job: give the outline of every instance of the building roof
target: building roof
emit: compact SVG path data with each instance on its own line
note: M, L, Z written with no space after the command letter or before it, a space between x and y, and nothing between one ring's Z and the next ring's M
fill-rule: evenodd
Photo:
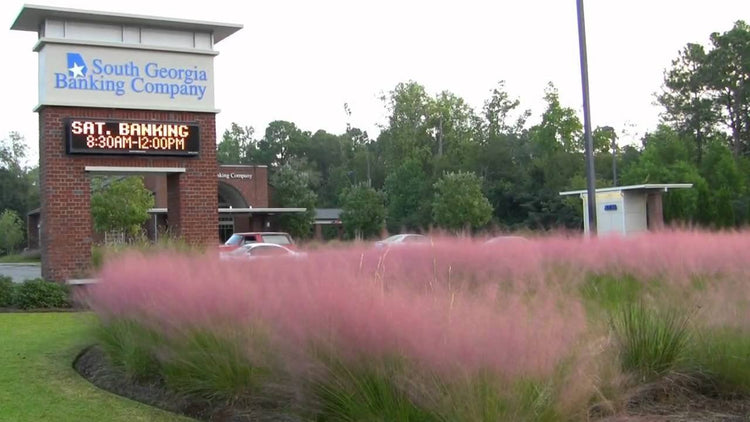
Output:
M649 184L633 185L602 188L596 189L595 193L612 192L631 190L642 190L646 191L651 190L658 190L666 192L670 189L681 189L692 188L693 184L691 183L674 183L670 184ZM562 196L569 195L580 195L587 194L587 190L576 190L574 191L569 191L561 192L558 194Z
M25 5L11 27L12 30L38 32L44 20L50 18L64 20L68 19L80 21L129 25L143 25L167 29L207 32L213 34L214 43L217 43L236 32L244 26L240 24L232 24L149 16L76 9L34 5Z
M336 220L340 219L340 215L343 209L337 208L326 208L322 209L315 209L315 220Z

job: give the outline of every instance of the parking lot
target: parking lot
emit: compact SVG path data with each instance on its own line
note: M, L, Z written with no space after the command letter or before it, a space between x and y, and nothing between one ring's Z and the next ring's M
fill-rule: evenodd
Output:
M5 276L10 276L14 282L19 283L23 282L24 280L37 278L41 277L41 266L38 264L0 264L0 275Z

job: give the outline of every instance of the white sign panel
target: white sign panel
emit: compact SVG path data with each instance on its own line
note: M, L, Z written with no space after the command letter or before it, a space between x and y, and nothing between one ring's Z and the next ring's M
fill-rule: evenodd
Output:
M40 78L39 105L58 105L92 107L214 112L213 55L180 53L120 48L105 48L66 44L46 44L40 51Z

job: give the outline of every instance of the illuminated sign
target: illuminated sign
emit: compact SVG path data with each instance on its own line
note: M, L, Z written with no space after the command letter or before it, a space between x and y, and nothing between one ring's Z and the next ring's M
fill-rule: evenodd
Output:
M66 146L68 154L108 154L197 156L199 152L199 125L180 122L124 121L86 119L68 119L66 123Z

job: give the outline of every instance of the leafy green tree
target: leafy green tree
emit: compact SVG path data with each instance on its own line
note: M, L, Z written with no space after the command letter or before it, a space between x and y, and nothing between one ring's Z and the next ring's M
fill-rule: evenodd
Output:
M692 189L670 191L664 198L663 202L664 218L666 222L675 222L710 223L711 216L715 214L711 207L707 183L693 163L689 149L690 144L684 141L678 132L665 125L660 125L656 132L646 135L644 142L644 148L638 161L627 168L623 173L623 184L669 183L693 183Z
M548 106L542 116L542 121L530 129L531 140L537 154L550 154L559 150L570 153L583 151L582 123L572 108L561 106L558 89L550 82L545 90L544 99Z
M529 129L529 148L528 183L523 187L520 202L528 217L524 224L529 227L543 229L558 227L581 227L580 206L574 207L571 201L559 195L559 191L582 188L577 184L585 174L585 163L583 153L583 125L573 109L568 107L562 107L557 90L550 82L545 91L545 99L547 106L540 122Z
M294 158L304 158L303 148L309 143L310 134L299 129L294 123L286 121L272 121L268 126L262 139L257 142L257 148L253 149L249 159L253 162L257 164L267 165L273 168L279 167L287 163Z
M253 127L247 126L243 127L233 122L231 125L231 129L225 130L222 139L217 147L217 161L221 164L242 164L246 165L251 164L250 159L253 155L253 150L256 144L252 138L254 131Z
M23 136L16 132L11 132L7 138L0 140L0 209L12 209L19 215L24 215L30 210L39 206L39 197L38 168L29 169L25 166L26 152L27 147Z
M147 221L149 216L148 212L154 205L154 196L144 185L142 178L135 176L123 178L92 178L92 190L91 203L92 215L95 229L100 232L117 231L122 231L132 236L138 234L143 223Z
M525 125L531 111L519 111L520 101L516 99L511 99L504 86L504 82L500 82L491 92L490 98L486 100L482 111L481 134L479 144L474 147L473 169L484 181L488 199L493 207L497 225L513 228L523 225L528 216L527 210L522 207L522 200L530 186L529 172L531 167L530 145Z
M382 98L389 112L388 124L378 138L378 142L382 144L384 159L386 167L389 171L399 167L402 161L408 159L415 159L423 163L428 163L432 155L434 123L433 119L434 101L428 94L423 86L413 81L399 83L387 96Z
M435 175L448 171L468 170L476 146L480 144L481 132L481 121L474 111L463 99L448 91L443 91L431 102L432 108L428 123L432 123L429 132L433 139L431 147L432 159L435 163L433 167Z
M281 207L298 208L306 208L305 213L283 214L279 217L279 224L295 238L306 238L310 237L315 215L316 200L317 198L311 187L311 178L310 173L296 169L290 164L285 164L274 171L270 181L273 187L274 203Z
M404 230L424 229L429 226L431 218L431 208L432 192L428 177L422 168L421 164L412 159L405 162L385 179L385 190L388 206L387 228L392 233Z
M0 253L13 254L24 239L24 224L22 220L15 211L6 208L0 215Z
M743 211L739 209L742 205L742 199L746 191L745 179L742 174L737 162L732 156L731 152L724 142L713 140L708 145L700 171L704 178L711 193L710 198L712 213L708 219L712 225L719 227L731 227L742 223Z
M309 142L302 146L303 155L309 165L319 176L319 183L315 184L318 205L322 207L333 207L337 206L338 195L343 187L349 184L346 177L348 161L351 154L350 150L352 146L348 144L345 136L334 135L323 130L319 130L311 136Z
M340 202L342 205L341 219L344 230L349 238L371 238L379 235L384 228L386 209L384 203L384 198L382 193L363 183L351 186L342 192Z
M452 231L456 231L481 227L491 220L492 212L492 206L482 192L481 187L481 180L474 173L466 172L447 173L434 184L435 194L433 205L433 219L437 225Z
M528 109L517 115L515 121L511 121L516 110L520 105L520 100L516 99L511 99L505 88L505 81L500 81L496 87L491 90L491 97L484 104L483 110L484 124L484 139L488 139L512 133L519 133L523 131L525 124L531 113Z

